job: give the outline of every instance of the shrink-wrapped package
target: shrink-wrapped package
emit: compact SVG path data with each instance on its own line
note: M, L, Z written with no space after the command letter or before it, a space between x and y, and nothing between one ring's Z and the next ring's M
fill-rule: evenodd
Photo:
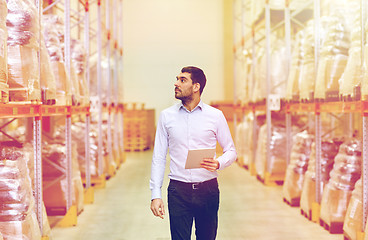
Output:
M316 192L315 183L316 170L315 147L315 143L313 143L307 170L305 174L304 179L300 200L300 204L301 210L309 219L313 216L311 214L312 210L312 204L316 201L315 197ZM334 159L338 153L340 145L342 141L338 139L322 139L321 146L321 182L322 180L320 196L322 194L323 188L327 183L330 177L330 173L333 167Z
M271 52L271 61L270 80L271 84L269 88L271 94L279 96L280 98L284 98L285 94L287 75L287 69L285 45L283 41L277 40L275 45ZM266 54L261 50L260 56L257 62L256 73L256 81L252 99L254 103L266 99L267 93L267 89L266 66Z
M267 124L265 124L260 128L257 147L256 163L255 164L257 174L261 179L265 179L266 175L276 181L281 181L284 179L286 170L286 131L285 127L273 125L271 128L271 137L269 145L270 151L270 164L271 165L267 166Z
M264 85L265 85L266 81L266 59L265 50L264 48L260 48L257 52L254 74L255 81L254 82L253 91L251 96L252 102L259 102L265 99L266 97L266 89Z
M71 57L77 79L79 92L80 99L80 103L83 105L88 105L89 103L89 88L88 88L85 74L86 74L85 70L86 66L86 51L84 47L80 41L75 39L72 40L71 50L72 52Z
M78 144L77 143L78 159L79 167L81 174L82 178L85 178L86 169L85 154L85 123L81 122L77 122L72 125L72 137ZM92 128L91 128L89 133L90 147L89 149L90 153L90 172L91 176L95 176L98 177L98 173L97 171L98 167L97 162L98 154L97 147L98 149L97 134L96 129Z
M296 34L295 46L292 52L291 60L291 64L288 77L286 89L286 99L289 101L299 101L299 94L300 74L303 60L304 56L303 49L302 47L304 43L304 31L302 30Z
M251 161L253 157L253 125L253 118L254 120L253 114L249 113L250 114L247 114L244 121L237 126L236 142L236 146L238 157L238 161L239 165L244 166L248 166Z
M54 73L51 67L50 58L46 47L44 39L42 35L41 42L41 48L40 52L41 68L40 83L42 96L42 100L43 104L53 105L56 101L56 82L55 78Z
M293 143L290 158L290 162L287 168L283 188L283 194L284 200L288 202L292 206L299 206L301 193L304 180L304 175L307 170L311 151L311 147L314 137L306 131L304 131L297 134L293 139Z
M39 71L39 66L37 54L39 48L38 44L39 28L39 23L38 12L33 1L29 0L7 0L8 12L6 26L7 24L8 36L7 44L8 46L8 74L9 96L10 101L40 101L41 97Z
M250 68L250 57L248 56L244 56L242 53L239 57L238 55L239 60L234 63L236 65L235 68L237 72L236 73L236 89L235 87L236 95L236 100L240 102L245 103L249 102L249 98L247 95L249 91L248 88L249 88L248 83L249 85L248 75Z
M305 101L313 100L314 96L315 74L315 57L314 53L315 49L314 42L314 21L309 21L304 31L304 39L302 47L302 51L304 55L300 73L300 80L299 89L300 97L299 95L300 100Z
M55 15L48 14L43 16L43 22L44 32L46 47L48 51L50 57L51 65L54 75L56 84L56 105L72 105L72 87L71 78L67 74L67 73L64 61L64 29L63 20L59 16ZM71 67L71 76L73 73Z
M0 91L9 93L8 92L8 87L7 83L8 79L7 56L7 42L8 34L6 26L7 8L7 4L5 0L0 0ZM2 93L1 98L1 102L8 102L8 96L9 95L5 96L4 97Z
M330 173L330 178L325 188L324 188L321 202L320 221L329 226L330 232L333 233L342 233L344 220L348 205L355 185L361 174L362 146L360 140L352 139L343 143L340 147L339 151L334 160L334 165L332 170Z
M0 231L5 239L40 239L41 235L40 230L35 212L35 200L33 196L32 184L30 171L27 164L31 160L22 149L13 147L6 143L1 143L0 164L0 200L1 204L0 209Z
M67 183L66 172L67 163L66 156L66 148L65 144L53 143L45 143L42 150L43 162L43 190L45 207L48 215L65 215L67 211L68 181ZM83 209L83 189L80 172L79 170L77 148L76 144L73 144L72 151L72 187L71 191L72 197L72 204L76 206L79 214Z
M360 178L356 183L349 202L344 221L343 230L345 239L358 239L357 234L357 232L361 232L362 230L363 215L362 198L362 178Z
M368 100L368 44L367 42L364 46L364 63L363 67L364 69L363 74L363 78L362 82L361 91L362 100ZM366 40L368 36L368 30L367 32L368 26L368 20L365 25L366 33Z
M101 99L103 103L107 103L107 98L109 93L108 88L108 78L107 80L108 72L108 59L107 59L103 57L101 63L101 84L100 88L102 93L102 97ZM97 59L93 57L91 61L90 59L90 95L93 96L98 96L98 91L99 91L98 87L97 76ZM110 72L111 79L111 82L113 82L112 77L114 72ZM112 90L113 85L110 85ZM112 61L110 61L110 64L112 64ZM113 67L111 70L112 71Z
M349 55L345 70L341 77L339 81L340 85L340 93L344 99L351 100L355 100L360 99L361 94L360 90L363 74L361 64L362 57L361 54L361 30L360 5L357 1L353 1L349 6L349 8L353 9L355 13L352 23L350 36L351 46L349 51Z
M348 30L345 21L344 16L340 11L336 10L331 16L325 18L327 23L323 42L321 50L320 60L317 73L315 92L315 98L330 101L335 101L339 100L339 80L343 73L348 60L348 54L350 43Z

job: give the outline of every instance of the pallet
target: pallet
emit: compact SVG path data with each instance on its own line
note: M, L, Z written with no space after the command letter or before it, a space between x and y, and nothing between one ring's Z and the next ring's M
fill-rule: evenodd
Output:
M8 103L9 101L9 88L7 84L5 83L1 83L0 81L0 103Z
M308 219L310 221L312 221L312 211L310 208L309 213L309 214L302 209L300 209L301 213L301 215Z
M257 180L258 180L264 184L264 185L269 186L279 186L283 185L284 181L284 177L276 176L272 176L268 173L265 173L264 176L266 177L262 178L258 173L257 176Z
M350 238L350 237L344 230L343 236L344 234L344 240L364 240L365 238L365 232L360 232L362 231L356 232L356 238Z
M331 234L343 234L343 228L344 222L334 222L330 223L330 225L325 222L321 219L319 221L320 226L321 226Z
M287 204L292 207L300 207L300 198L295 198L290 200L292 201L290 201L285 198L283 198L283 201Z

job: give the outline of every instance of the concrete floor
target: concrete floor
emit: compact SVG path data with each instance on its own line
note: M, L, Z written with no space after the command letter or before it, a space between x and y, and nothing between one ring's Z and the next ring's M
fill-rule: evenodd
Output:
M150 196L149 183L152 151L145 152L127 153L127 160L118 171L116 176L109 180L105 189L95 189L95 204L86 205L84 211L78 218L78 223L76 227L64 228L53 228L51 239L56 240L170 240L168 216L163 220L153 216L150 210ZM243 240L247 239L266 240L283 240L287 239L308 240L316 239L323 240L343 239L343 235L332 235L317 224L309 221L300 214L299 208L291 208L282 201L282 186L272 187L265 186L247 171L235 164L220 172L219 180L221 200L220 204L218 240ZM166 194L168 179L166 174L163 188L164 202L167 203Z

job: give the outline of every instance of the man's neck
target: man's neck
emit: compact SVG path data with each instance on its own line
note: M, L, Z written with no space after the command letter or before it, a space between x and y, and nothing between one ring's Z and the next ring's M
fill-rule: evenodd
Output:
M182 103L188 111L192 111L199 103L200 102L200 98L197 98L193 99L189 101L182 101Z

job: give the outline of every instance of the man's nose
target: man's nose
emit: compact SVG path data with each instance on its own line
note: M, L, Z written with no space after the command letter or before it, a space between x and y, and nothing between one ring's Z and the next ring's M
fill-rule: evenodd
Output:
M174 84L174 85L176 88L179 84L178 85L179 81L180 80L176 80Z

